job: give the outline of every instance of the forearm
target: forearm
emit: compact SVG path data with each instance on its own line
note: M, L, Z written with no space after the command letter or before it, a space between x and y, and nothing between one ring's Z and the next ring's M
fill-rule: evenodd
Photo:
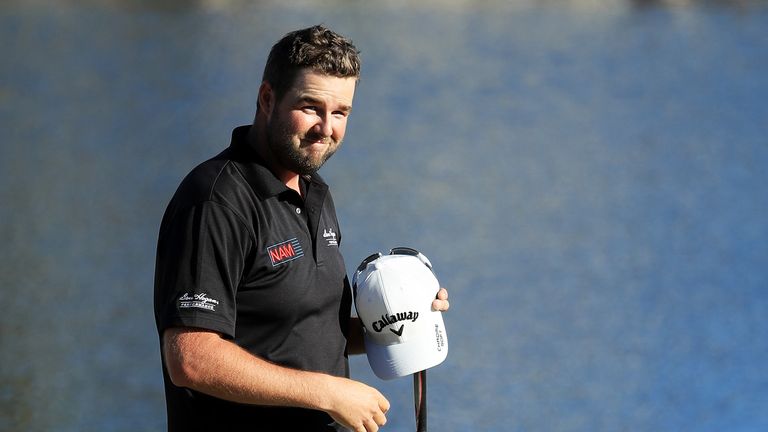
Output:
M163 352L166 365L172 381L175 385L190 388L226 400L248 404L309 408L324 411L340 423L355 430L375 430L376 425L383 425L386 421L385 415L390 403L375 389L362 383L345 378L318 373L296 370L273 364L249 353L233 343L222 338L216 333L185 328L173 328L165 331L163 339Z
M233 343L222 338L215 333L185 329L170 329L164 334L164 352L169 373L174 384L196 390L223 399L248 404L287 406L326 410L330 407L327 398L332 382L335 378L328 375L291 369L273 364L249 353Z

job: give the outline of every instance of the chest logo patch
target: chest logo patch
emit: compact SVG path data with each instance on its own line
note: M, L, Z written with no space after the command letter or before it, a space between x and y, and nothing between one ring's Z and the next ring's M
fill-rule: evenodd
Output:
M270 246L267 249L273 267L303 257L304 253L300 243L297 238L295 238Z
M324 238L327 242L327 246L338 246L337 234L333 231L333 227L328 229L324 229L323 236Z

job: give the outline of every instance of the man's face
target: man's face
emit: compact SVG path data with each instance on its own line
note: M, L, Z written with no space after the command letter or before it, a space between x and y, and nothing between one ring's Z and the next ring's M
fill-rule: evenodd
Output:
M312 174L320 168L335 152L341 144L345 131L348 117L351 110L356 82L356 78L341 78L320 74L310 71L304 71L298 75L293 85L268 114L266 131L269 148L282 168L300 175Z

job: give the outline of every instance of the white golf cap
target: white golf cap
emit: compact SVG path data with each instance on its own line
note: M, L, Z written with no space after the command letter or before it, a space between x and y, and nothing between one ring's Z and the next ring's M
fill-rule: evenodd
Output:
M368 359L373 371L379 378L387 380L412 374L440 364L447 356L448 340L441 312L432 310L432 302L441 288L431 269L431 264L423 255L413 249L395 248L387 255L376 254L363 261L353 279L356 309L364 328L364 339Z

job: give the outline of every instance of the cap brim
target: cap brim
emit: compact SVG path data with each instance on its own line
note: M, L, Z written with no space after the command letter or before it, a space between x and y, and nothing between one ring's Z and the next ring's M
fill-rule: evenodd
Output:
M432 312L428 314L432 320L420 324L425 331L420 334L410 338L405 342L388 345L381 345L374 342L366 335L364 339L368 360L374 373L381 379L388 380L409 375L435 366L443 362L447 356L448 348L447 338L441 312Z

